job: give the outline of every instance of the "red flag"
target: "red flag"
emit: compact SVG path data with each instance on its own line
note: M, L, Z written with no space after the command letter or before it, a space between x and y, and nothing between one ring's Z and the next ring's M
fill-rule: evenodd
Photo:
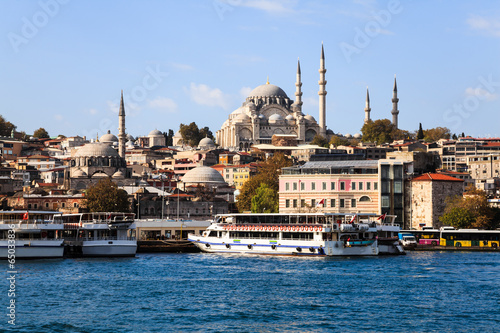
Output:
M349 223L352 224L355 220L357 216L357 214L355 214Z
M323 206L325 200L323 199L322 199L317 203L316 208L318 208L322 206Z
M379 217L378 218L377 220L382 220L380 219L384 220L385 219L387 214L385 213Z
M28 220L29 218L29 213L27 212L23 214L23 220Z

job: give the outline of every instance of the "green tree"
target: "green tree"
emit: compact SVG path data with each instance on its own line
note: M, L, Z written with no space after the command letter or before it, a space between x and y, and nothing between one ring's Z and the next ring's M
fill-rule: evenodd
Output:
M7 121L6 121L4 117L0 115L0 136L9 137L11 136L12 130L16 130L16 126L11 123Z
M169 129L167 134L167 132L164 132L163 135L164 135L166 142L166 146L173 146L173 139L174 133L172 129Z
M206 137L208 137L214 140L213 134L208 127L204 127L200 130L195 122L193 122L188 125L180 124L180 133L182 136L183 142L192 147L197 146L200 140Z
M450 131L448 128L444 127L435 127L437 128L428 129L424 131L424 140L427 142L433 142L437 141L441 139L450 139L451 135Z
M42 139L46 138L50 138L50 137L47 131L43 128L40 128L36 130L33 135L36 138Z
M279 209L279 200L277 191L275 191L268 187L268 184L262 183L256 190L255 195L251 199L251 209L252 213L278 213Z
M85 194L84 203L90 212L129 212L130 208L128 199L128 195L126 191L118 188L116 184L109 178L99 179L97 184L88 188Z
M421 140L424 139L424 133L422 128L422 124L420 123L419 122L419 127L417 136L417 140Z
M317 145L321 147L329 148L329 143L327 139L325 137L318 134L317 134L310 143L310 144L315 145Z
M348 139L344 137L341 137L337 135L333 135L330 140L329 144L335 146L335 147L342 146L347 146L351 144L351 141Z
M283 167L288 167L292 165L292 161L283 154L281 153L277 153L272 157L261 163L258 166L257 174L252 177L246 182L244 184L237 198L237 207L240 212L251 210L252 197L256 195L257 188L259 188L262 184L266 184L270 189L277 193L279 189L279 176Z
M393 141L393 131L396 129L389 119L380 119L374 121L370 120L364 124L361 130L362 134L362 142L374 142L378 144L389 143Z

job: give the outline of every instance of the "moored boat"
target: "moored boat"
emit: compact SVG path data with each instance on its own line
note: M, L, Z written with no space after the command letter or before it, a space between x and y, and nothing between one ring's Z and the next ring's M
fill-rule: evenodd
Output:
M395 221L397 215L390 215L384 214L376 219L376 225L378 234L378 238L379 254L393 254L397 255L402 254L402 255L406 254L406 253L402 245L400 244L398 234L401 230L400 226Z
M62 233L64 227L61 220L58 217L59 212L51 211L37 211L17 210L15 211L0 211L0 258L5 259L9 258L22 259L62 258L64 251Z
M137 249L137 241L135 235L134 213L98 212L100 213L89 213L67 214L62 215L62 219L64 223L64 236L67 249L67 254L71 256L96 257L131 257L135 256Z
M189 234L187 238L205 252L258 254L273 255L350 256L369 256L378 255L377 229L375 222L364 223L362 219L374 214L296 213L298 214L226 214L218 215L215 220L202 235Z

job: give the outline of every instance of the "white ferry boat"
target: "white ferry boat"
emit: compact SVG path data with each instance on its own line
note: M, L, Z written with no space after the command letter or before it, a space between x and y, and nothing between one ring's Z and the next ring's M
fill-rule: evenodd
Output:
M135 256L137 249L137 241L135 235L134 213L100 212L98 213L89 213L65 214L61 216L64 223L64 237L68 255L80 255L84 257L131 257Z
M378 234L378 240L379 254L406 254L405 250L404 250L399 241L398 233L402 231L400 227L395 221L396 215L390 215L384 214L375 220Z
M368 222L368 217L374 214L357 214L311 213L300 213L296 214L224 214L216 216L215 220L202 235L189 234L187 238L205 252L258 254L269 255L353 256L371 256L378 255L377 230L375 222Z
M15 211L0 211L0 259L12 258L19 259L63 258L64 249L62 234L64 226L58 216L59 212L49 211L37 211L17 210Z

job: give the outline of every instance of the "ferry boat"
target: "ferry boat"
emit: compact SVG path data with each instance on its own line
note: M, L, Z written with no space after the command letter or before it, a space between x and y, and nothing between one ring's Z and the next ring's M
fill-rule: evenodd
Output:
M88 213L66 214L61 216L64 226L64 236L68 256L97 257L131 257L135 256L137 249L137 241L135 235L134 213L100 212L98 213Z
M379 254L400 254L404 255L406 253L402 245L400 244L398 235L401 230L400 226L395 221L396 215L390 215L384 214L375 220L377 229L378 239Z
M0 211L0 259L8 259L6 258L24 259L63 258L64 249L62 234L64 226L62 222L58 217L59 212L53 211L38 211L14 210L12 211Z
M187 238L205 252L257 254L269 255L326 256L373 256L379 254L376 223L372 221L368 223L368 217L374 214L305 213L289 214L225 214L217 215L215 220L202 235L189 234Z

